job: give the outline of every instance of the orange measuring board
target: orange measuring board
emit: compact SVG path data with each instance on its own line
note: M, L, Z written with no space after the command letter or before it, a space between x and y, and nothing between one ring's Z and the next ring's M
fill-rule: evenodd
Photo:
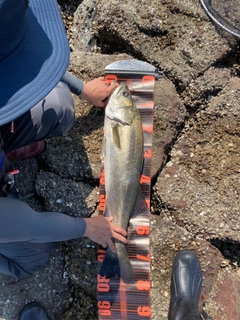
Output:
M155 80L158 76L158 72L156 68L145 62L137 60L123 60L112 63L105 68L105 80L110 82L127 83L133 99L141 115L144 138L144 164L142 173L140 179L141 188L147 205L147 209L139 215L130 220L128 230L128 244L126 245L127 253L133 268L135 281L135 284L126 284L118 277L112 277L108 279L99 275L99 271L103 260L107 250L99 246L98 253L98 269L97 284L98 316L99 320L151 320L150 291L150 222L150 199L151 177L152 149L153 125L154 99L154 90ZM105 191L104 164L102 164L100 176L99 207L99 215L103 214L106 200Z

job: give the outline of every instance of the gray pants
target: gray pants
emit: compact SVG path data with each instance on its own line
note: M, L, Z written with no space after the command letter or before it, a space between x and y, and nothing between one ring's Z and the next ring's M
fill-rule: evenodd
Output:
M48 138L59 136L71 128L75 118L73 98L67 85L61 82L41 101L30 110L18 118L13 121L14 132L11 132L12 122L0 127L4 143L4 151L7 152L32 143ZM41 244L26 242L12 242L8 243L0 243L0 273L12 276L18 280L32 274L46 263L54 247L54 243L41 243ZM1 207L0 212L1 215Z
M18 118L13 121L13 123L8 123L0 127L4 143L4 151L7 152L29 144L49 138L59 136L71 128L75 118L74 105L73 99L70 91L67 85L60 81L59 83L47 96L31 109ZM10 132L13 124L14 131Z
M21 242L13 242L9 243L0 243L0 273L12 276L18 280L24 277L29 276L33 274L47 262L52 251L54 247L54 243L45 243L37 244L39 243Z

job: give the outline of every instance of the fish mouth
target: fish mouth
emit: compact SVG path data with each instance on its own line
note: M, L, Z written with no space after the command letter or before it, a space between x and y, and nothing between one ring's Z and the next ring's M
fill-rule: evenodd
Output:
M116 88L115 95L118 95L122 89L123 87L124 86L120 85Z
M121 84L123 85L119 85L115 90L114 95L116 95L116 96L120 94L123 90L127 89L129 92L129 90L126 84Z

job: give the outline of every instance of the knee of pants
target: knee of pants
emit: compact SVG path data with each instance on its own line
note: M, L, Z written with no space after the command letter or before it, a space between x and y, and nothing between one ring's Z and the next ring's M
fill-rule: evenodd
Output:
M43 267L48 261L54 247L54 243L41 243L15 242L10 243L4 243L0 244L0 273L13 276L14 278L18 280L33 274L39 269Z
M3 135L4 145L4 150L7 152L20 147L48 138L60 136L71 128L75 119L75 111L73 98L69 88L65 83L59 82L55 88L43 99L40 101L28 111L16 119L14 121L14 132L10 132L11 123L6 124L0 128Z
M74 101L71 93L68 86L64 82L59 82L57 86L52 90L44 100L42 104L43 108L42 121L42 128L49 128L51 132L49 132L48 137L60 136L71 128L75 119L75 114ZM33 108L31 112L34 112Z

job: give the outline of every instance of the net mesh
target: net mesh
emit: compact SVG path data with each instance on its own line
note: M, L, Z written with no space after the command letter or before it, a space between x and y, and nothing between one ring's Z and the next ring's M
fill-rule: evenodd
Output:
M237 37L240 37L240 5L239 0L200 0L201 3L204 9L208 15L215 23L228 32Z

